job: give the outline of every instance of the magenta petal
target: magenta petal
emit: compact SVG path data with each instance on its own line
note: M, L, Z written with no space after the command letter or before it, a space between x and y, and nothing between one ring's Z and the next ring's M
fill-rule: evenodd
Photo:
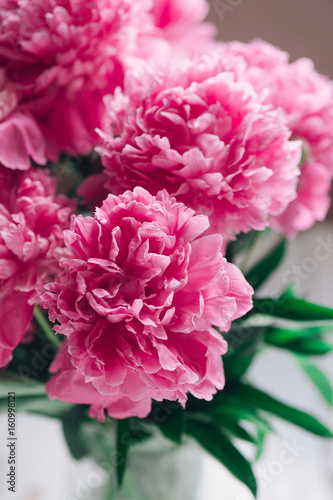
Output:
M22 339L31 321L33 313L33 307L28 302L30 295L25 293L14 292L2 302L0 309L0 366L3 366L9 362L12 358L12 352Z
M8 119L0 124L0 139L2 146L0 152L0 162L5 166L11 169L26 170L30 168L30 156L37 164L45 164L47 159L45 153L45 141L41 132L33 119L28 115L17 112Z

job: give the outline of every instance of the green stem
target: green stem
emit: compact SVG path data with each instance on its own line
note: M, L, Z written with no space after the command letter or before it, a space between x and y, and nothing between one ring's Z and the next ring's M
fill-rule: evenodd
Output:
M34 312L34 317L36 321L44 333L45 335L55 346L60 347L61 343L61 342L56 336L49 322L45 317L41 310L36 306L35 305Z

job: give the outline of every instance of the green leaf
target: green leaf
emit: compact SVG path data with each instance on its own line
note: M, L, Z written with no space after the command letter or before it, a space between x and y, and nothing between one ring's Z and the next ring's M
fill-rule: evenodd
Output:
M171 410L170 408L170 413L165 420L159 425L161 430L165 437L174 442L178 444L181 444L182 435L184 428L184 411L179 403L173 403Z
M65 438L70 451L72 456L77 460L81 459L88 454L88 450L80 438L80 432L79 434L80 426L78 423L73 422L70 420L63 420L62 425Z
M0 372L0 399L5 398L6 400L9 392L15 392L17 397L17 398L25 396L46 396L45 384L40 382L35 381L27 383L25 379L18 374L7 371Z
M224 366L226 380L234 379L238 380L244 375L249 368L251 364L254 360L254 356L241 356L235 359L234 357L225 359Z
M243 427L238 423L235 421L225 419L222 424L221 427L229 432L235 437L240 439L251 443L254 444L256 443L256 439Z
M266 411L306 430L316 435L323 437L333 437L333 435L331 431L314 417L313 416L302 411L289 406L277 400L265 393L249 385L243 384L238 384L233 387L232 396L240 399L244 403L256 408Z
M223 425L225 419L233 420L238 422L241 421L247 421L255 425L256 428L259 428L267 433L272 432L272 429L266 419L256 413L256 411L251 408L245 407L242 404L238 405L228 403L228 398L224 398L226 401L221 401L221 405L215 406L215 399L207 410L207 413L212 415L218 424Z
M206 423L189 420L186 426L186 433L190 435L196 439L202 447L223 464L234 476L245 484L256 497L257 487L255 478L250 464L232 443L226 435L216 426Z
M246 422L250 423L256 431L257 437L255 444L258 458L262 452L265 436L273 431L270 425L263 415L258 413L259 410L250 406L239 399L233 397L231 388L231 395L224 390L219 391L211 402L197 400L190 396L186 409L186 417L201 423L203 422L207 424L212 422L219 427L222 431L231 432L232 423L239 424ZM239 436L237 437L245 438L245 435ZM200 405L197 404L200 401Z
M117 456L116 455L116 429L117 421L106 415L104 423L98 422L97 419L93 419L89 418L89 412L87 412L87 418L81 420L80 436L88 449L88 456L96 463L105 463L106 466L111 477L115 479L115 474L116 470L115 465ZM114 458L110 461L110 457ZM108 461L109 466L106 465Z
M258 289L278 266L282 260L286 250L287 243L285 239L281 240L271 250L270 252L248 271L245 275L246 280L250 283L252 287L256 290Z
M0 374L0 412L7 411L8 403L8 391L15 392L16 402L16 407L17 411L23 411L51 417L61 418L61 415L77 406L58 400L50 400L47 396L44 383L35 380L23 378L19 375L8 371L5 371Z
M257 232L253 230L249 231L251 232L245 233L240 233L235 241L232 241L228 243L226 251L226 258L229 262L233 262L235 256L244 251L251 248L255 241L257 237Z
M150 438L152 437L152 429L148 423L143 419L135 418L131 418L130 433L130 438L131 444L139 443L145 441Z
M333 320L333 309L308 302L302 299L282 295L279 299L265 298L253 298L253 308L250 312L250 314L260 313L260 314L265 315L287 319L295 321L322 321ZM332 325L332 331L333 329L333 323Z
M305 327L300 329L298 328L292 328L294 329L287 328L271 327L266 330L265 335L265 341L283 344L288 343L292 341L296 341L301 339L308 338L320 337L324 334L333 332L333 324L331 325L315 326Z
M224 357L224 367L226 375L226 380L239 380L246 372L255 358L255 356L263 347L263 335L267 328L263 327L253 326L249 324L235 324L228 333L224 335L229 347L228 351Z
M257 430L257 444L256 442L257 447L256 460L258 460L261 456L264 450L264 446L265 440L267 433L263 429L259 428Z
M272 429L266 419L256 413L251 409L241 406L234 406L224 402L225 403L218 406L207 409L207 414L211 415L215 422L223 427L229 428L229 422L238 423L242 421L249 422L255 428L257 435L257 439L252 438L254 436L250 436L251 439L246 439L245 436L237 435L237 431L233 433L242 439L255 443L257 448L256 459L258 459L262 453L265 438L268 433L272 432Z
M313 339L302 339L302 340L290 342L285 344L282 344L270 342L271 344L284 349L305 355L315 356L316 355L325 355L333 350L333 346L319 340Z
M319 391L329 405L333 406L333 389L330 381L324 372L317 366L306 358L297 355L297 360L304 371Z
M31 406L43 404L47 403L48 400L46 396L24 396L19 398L15 397L16 406L16 410L17 412L28 411ZM7 412L8 408L8 401L7 397L5 398L1 398L0 401L0 412L5 413Z
M323 355L333 351L333 346L325 342L318 339L314 339L308 336L309 332L305 330L286 330L277 328L273 328L266 331L265 336L265 342L271 345L306 355Z
M63 414L68 412L77 406L60 400L50 400L46 397L44 398L30 398L25 401L22 406L21 397L19 400L19 408L26 412L40 415L52 418L61 418ZM20 407L21 403L21 408Z
M129 419L117 420L117 436L116 440L117 452L117 467L116 471L117 475L118 486L121 487L123 480L125 472L126 466L129 447L131 439L130 436L130 423Z
M89 454L89 448L86 442L85 442L81 427L83 421L82 417L86 410L86 406L77 405L70 410L65 413L61 417L64 435L70 451L73 457L78 460Z

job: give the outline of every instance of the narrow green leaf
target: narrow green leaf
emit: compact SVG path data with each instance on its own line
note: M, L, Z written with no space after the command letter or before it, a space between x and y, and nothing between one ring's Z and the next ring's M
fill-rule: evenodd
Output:
M231 331L224 335L229 347L228 351L224 357L224 367L226 375L226 380L240 379L244 375L251 365L255 358L255 356L264 346L263 339L263 335L267 328L249 325L236 324L232 327Z
M276 346L291 351L305 355L316 356L324 355L329 353L333 351L333 346L319 340L315 339L305 339L297 341L291 342L284 345L272 344Z
M247 421L253 424L257 428L259 428L267 433L272 432L272 429L268 422L262 416L257 414L255 410L245 407L241 405L231 405L225 402L218 406L210 405L212 406L206 410L208 414L212 415L217 424L222 425L225 421L227 419L239 422L240 421Z
M44 383L33 380L30 379L28 382L18 374L7 371L0 374L0 412L7 411L8 392L15 392L16 404L17 411L22 411L52 417L60 418L61 415L78 406L58 400L50 400L47 396Z
M201 446L223 464L234 476L245 484L256 497L257 487L255 478L250 464L232 443L225 434L221 432L217 426L201 422L200 423L190 420L186 424L186 432L197 440Z
M268 421L251 409L245 408L240 405L236 406L233 406L229 404L221 404L220 406L214 407L207 410L207 414L211 415L215 422L223 427L228 428L229 422L239 423L243 421L248 422L254 426L258 437L254 440L252 435L251 440L247 439L249 441L255 443L257 449L256 458L257 460L262 453L266 435L272 431L272 429L268 422ZM238 435L242 439L246 438Z
M316 365L306 358L297 355L297 360L304 371L319 391L329 405L333 406L333 390L332 385L326 374Z
M228 243L226 251L226 258L229 262L233 262L235 256L248 249L253 245L257 237L258 232L252 230L247 233L240 233L235 241L232 241Z
M182 435L184 428L184 411L179 403L174 403L172 406L170 415L166 416L167 418L160 424L160 428L165 437L174 442L178 444L181 444Z
M302 411L289 406L277 400L265 393L249 385L243 384L238 384L233 387L233 397L239 398L242 402L247 404L250 406L266 411L300 427L312 433L322 437L333 437L333 435L331 431L314 417Z
M0 398L7 398L9 392L15 392L17 397L30 396L46 396L45 384L35 381L27 383L25 379L18 374L8 371L4 371L0 373Z
M83 405L76 405L71 409L61 415L62 424L64 435L70 451L73 457L78 460L89 454L89 449L87 443L85 442L81 427L83 420L82 418L87 408Z
M51 417L61 418L62 415L75 408L75 405L58 400L51 400L45 395L43 396L25 396L17 398L17 405L18 411L22 411L41 415Z
M253 436L243 427L236 421L225 419L222 424L221 427L232 434L235 437L240 439L251 443L254 444L256 443L256 438Z
M236 360L232 357L225 360L224 365L226 380L236 379L239 380L246 372L249 368L254 359L254 356L239 356Z
M34 396L32 395L30 396L23 396L15 399L16 405L16 411L18 412L25 411L29 411L29 408L33 407L36 405L45 404L49 401L46 395L38 396L39 395ZM8 401L7 397L0 399L0 413L6 413L8 410Z
M295 341L306 338L310 338L319 337L327 333L333 333L333 324L328 326L327 325L301 328L293 328L293 329L273 327L267 329L265 333L265 340L271 342L283 344L288 342Z
M66 441L72 456L77 460L81 459L88 454L88 450L82 441L80 437L79 430L80 432L80 427L79 423L75 423L70 420L65 419L62 423L63 430Z
M146 424L144 419L135 418L131 418L130 435L130 443L134 443L133 444L142 442L152 437L152 429Z
M278 299L266 298L253 298L253 308L250 312L251 314L258 313L265 315L298 321L322 321L333 320L333 309L322 306L305 301L305 300L293 297L282 296ZM333 323L332 325L332 331L333 329Z
M286 250L287 243L285 239L281 240L269 251L269 253L248 271L244 276L254 289L257 290L266 280L274 271L278 266L282 260Z
M257 431L257 444L256 442L257 447L256 460L258 460L261 456L264 450L264 445L267 432L261 428L258 428Z
M306 329L304 330L285 330L276 328L268 330L265 334L265 342L271 345L306 355L323 355L333 351L333 346L319 339L308 337Z
M128 419L117 420L117 440L116 444L117 448L117 476L118 486L121 487L123 480L125 472L129 447L131 439L130 434L130 423Z

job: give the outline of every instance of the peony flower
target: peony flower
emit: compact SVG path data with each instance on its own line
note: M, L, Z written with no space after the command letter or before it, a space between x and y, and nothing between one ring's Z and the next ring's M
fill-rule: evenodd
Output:
M271 224L273 228L284 233L288 236L293 236L297 231L309 229L318 220L324 220L330 204L330 182L333 172L333 83L315 71L312 61L303 58L289 65L287 54L263 41L258 40L248 44L234 42L220 46L221 54L235 56L238 60L238 66L245 62L243 79L250 82L263 97L264 102L271 104L276 108L282 108L285 114L288 125L296 139L302 140L305 158L301 167L296 199L292 201L283 213L272 218Z
M179 69L166 68L165 71L141 73L137 70L127 74L125 81L125 91L117 90L107 103L109 122L101 134L105 142L100 149L106 173L109 177L106 187L115 194L139 184L154 193L164 187L175 197L198 212L209 216L212 229L220 232L229 238L242 231L261 230L267 226L272 215L279 215L295 197L301 150L299 141L289 141L290 133L282 113L260 102L259 97L250 84L239 80L238 71L232 59L224 60L217 54L201 57Z
M217 30L214 24L203 22L209 11L209 4L204 0L192 0L185 2L180 2L177 0L153 0L153 6L151 10L158 33L164 39L169 42L169 57L173 60L181 54L183 57L198 53L203 53L213 48L214 44L214 39Z
M1 67L0 84L2 74L12 97L0 95L0 120L4 120L1 113L1 108L11 102L12 111L17 110L35 119L47 140L47 156L52 159L56 158L59 150L82 154L88 153L97 137L94 130L101 122L103 112L102 97L106 92L112 92L117 85L122 85L127 58L133 58L138 50L140 35L154 34L156 30L150 10L151 0L92 0L88 2L81 0L36 0L32 2L25 0L0 0L0 63ZM30 149L26 151L20 150L21 161L10 168L26 169L27 154L32 155ZM36 161L44 163L46 158L36 157ZM4 128L0 122L0 136Z
M73 204L63 195L55 195L55 180L49 176L48 172L37 169L22 173L0 167L0 366L7 364L12 358L12 352L22 339L28 327L32 317L34 304L36 303L45 283L51 279L59 270L58 264L53 251L63 243L63 230L69 225L69 217L73 209Z
M153 5L151 11L154 18L154 23L156 26L164 31L164 36L171 40L180 38L186 30L188 30L202 22L209 12L209 4L204 0L191 0L188 2L178 2L175 0L153 0Z
M28 170L30 156L39 164L45 164L47 159L56 160L60 150L73 154L87 154L98 140L94 129L101 126L104 110L102 99L106 93L112 93L117 86L122 86L125 70L139 64L145 64L147 58L157 60L162 56L169 57L175 53L184 54L201 50L211 42L215 32L211 25L200 23L208 9L205 0L195 0L181 7L174 1L167 3L163 0L92 0L88 3L81 0L38 0L31 2L24 0L0 0L0 136L5 144L17 144L15 156L11 155L8 146L4 148L2 164L13 169Z
M271 224L272 228L287 235L289 237L294 236L296 232L309 229L317 221L324 221L331 203L330 194L331 177L328 170L321 164L313 161L304 163L301 169L301 174L297 190L297 199L293 201L281 215L272 219Z
M147 416L151 408L151 400L179 400L184 406L188 391L198 398L211 399L216 390L224 387L224 379L221 355L227 351L227 344L211 324L223 331L229 330L231 321L246 313L251 307L253 290L236 267L226 262L221 253L222 238L219 234L202 236L209 226L208 217L201 215L194 215L193 211L169 196L165 190L153 196L138 186L133 192L128 191L118 197L109 195L93 217L73 216L70 230L65 232L65 248L60 264L63 270L54 281L46 285L47 292L41 297L52 322L58 321L53 330L68 337L52 367L55 374L46 385L49 397L74 403L91 405L90 415L103 421L105 408L111 417Z

